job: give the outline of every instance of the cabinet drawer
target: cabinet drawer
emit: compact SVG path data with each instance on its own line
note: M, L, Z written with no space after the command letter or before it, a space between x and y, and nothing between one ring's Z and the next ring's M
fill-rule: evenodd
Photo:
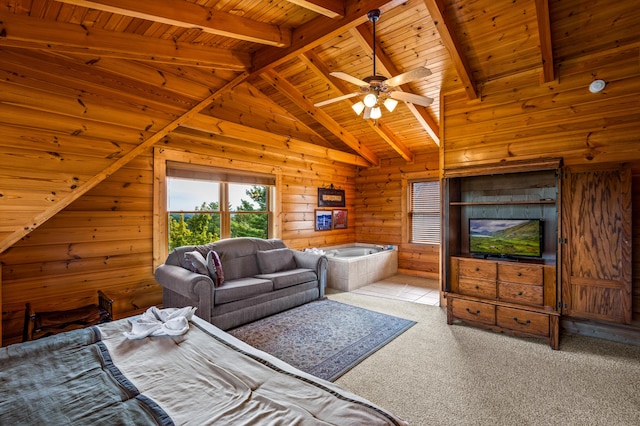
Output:
M496 311L497 326L525 332L540 336L549 337L549 325L550 323L549 316L544 314L497 306Z
M543 267L540 265L506 264L501 262L498 266L497 271L498 280L503 281L521 284L535 285L542 286L543 284Z
M498 282L498 300L536 306L543 306L543 287L541 286L528 285Z
M453 313L454 317L466 320L478 322L491 325L495 325L496 320L495 311L495 306L483 303L464 300L462 299L452 299L448 302L453 304Z
M464 259L459 259L459 276L461 277L465 276L489 280L496 280L496 262L482 260Z
M466 295L483 298L491 299L495 299L497 296L496 282L486 280L463 277L459 278L458 292Z

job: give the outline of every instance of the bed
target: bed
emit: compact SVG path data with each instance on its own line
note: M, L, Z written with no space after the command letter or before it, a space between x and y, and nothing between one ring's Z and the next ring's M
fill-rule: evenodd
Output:
M0 424L49 424L170 425L174 424L259 425L329 424L342 425L407 425L404 421L378 406L332 383L307 374L278 359L248 345L194 315L185 334L177 336L159 336L130 340L123 334L132 330L132 320L125 319L64 333L38 340L0 348Z

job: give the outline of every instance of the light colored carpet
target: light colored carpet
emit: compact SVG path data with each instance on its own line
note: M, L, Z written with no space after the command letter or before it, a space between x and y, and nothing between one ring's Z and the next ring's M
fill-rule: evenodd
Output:
M414 303L348 293L329 291L328 298L415 321L415 325L338 379L336 383L392 411L414 425L640 425L640 346L627 345L578 335L561 334L560 351L553 351L544 340L519 338L458 324L446 325L446 313L442 308Z

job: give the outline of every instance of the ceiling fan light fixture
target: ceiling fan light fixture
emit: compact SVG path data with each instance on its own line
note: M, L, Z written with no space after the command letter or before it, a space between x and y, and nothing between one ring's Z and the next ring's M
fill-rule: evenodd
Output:
M352 108L357 115L360 115L365 108L364 102L360 101L352 105Z
M398 105L398 101L395 100L390 98L387 98L383 103L386 108L389 112L393 112L397 105Z
M372 108L368 107L365 107L363 117L365 119L370 119L371 117Z
M377 119L381 118L382 115L380 107L376 106L376 107L371 108L371 112L370 117L372 119Z
M370 108L375 106L377 102L377 97L375 94L371 93L370 93L366 95L363 100L365 106L370 107Z

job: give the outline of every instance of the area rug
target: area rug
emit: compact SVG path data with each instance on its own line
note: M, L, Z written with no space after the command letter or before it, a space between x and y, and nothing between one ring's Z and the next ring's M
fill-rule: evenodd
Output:
M370 355L381 348L415 324L416 322L380 313L327 299L321 299L231 330L230 334L253 346L285 361L301 370L327 380L334 381Z

